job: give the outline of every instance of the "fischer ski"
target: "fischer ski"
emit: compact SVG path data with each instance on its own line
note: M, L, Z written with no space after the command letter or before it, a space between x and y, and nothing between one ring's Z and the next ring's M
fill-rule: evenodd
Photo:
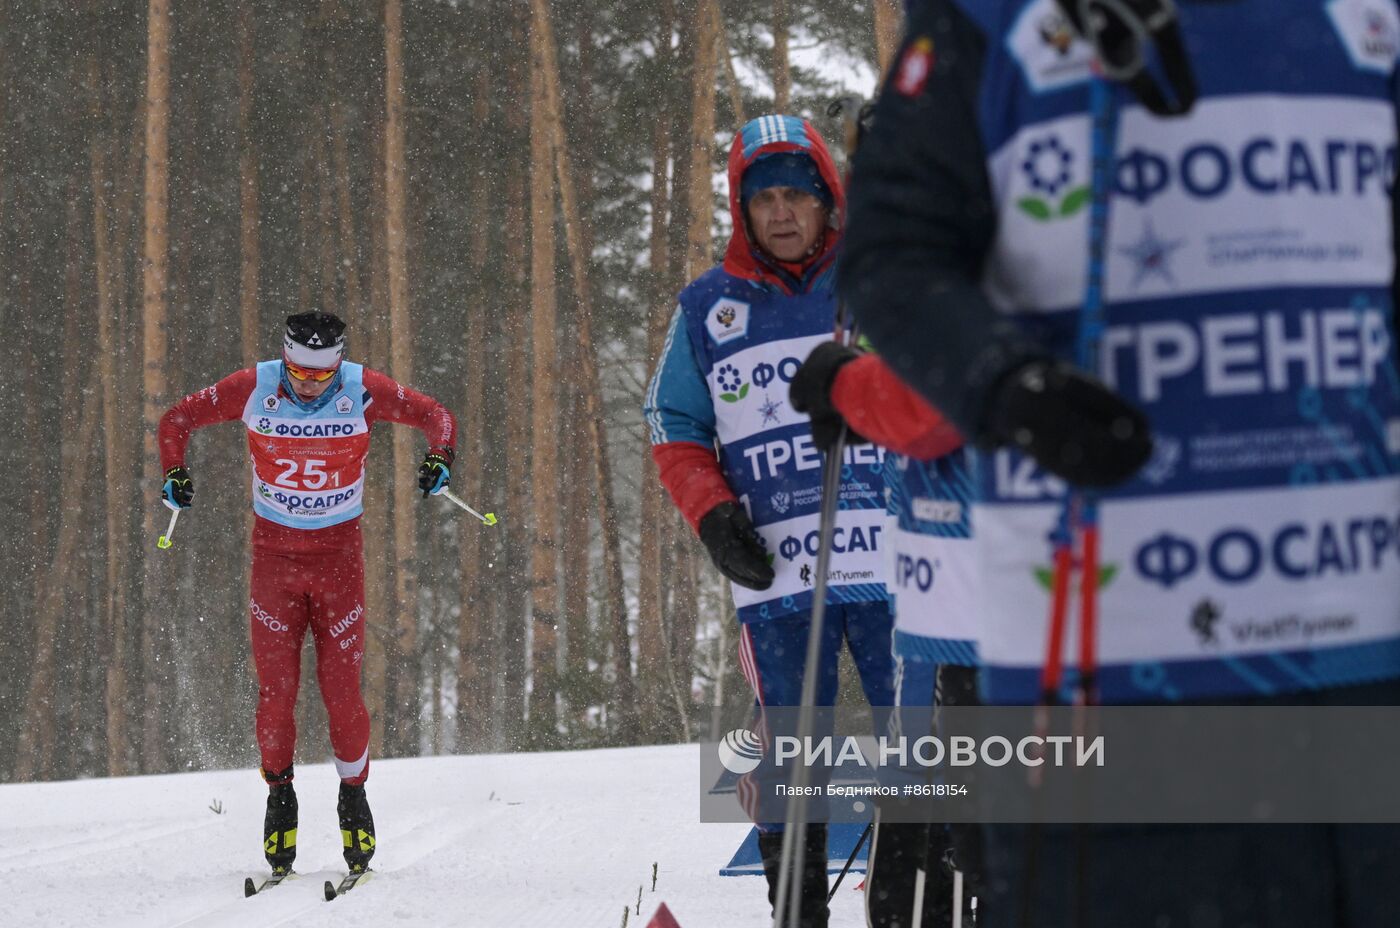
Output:
M367 869L351 872L340 881L338 886L330 880L325 881L324 888L325 901L332 901L354 888L362 882L366 882L374 871Z
M265 890L278 885L283 881L296 875L294 871L288 870L281 872L275 872L265 880L260 883L255 883L252 877L245 878L244 888L245 898L250 897Z

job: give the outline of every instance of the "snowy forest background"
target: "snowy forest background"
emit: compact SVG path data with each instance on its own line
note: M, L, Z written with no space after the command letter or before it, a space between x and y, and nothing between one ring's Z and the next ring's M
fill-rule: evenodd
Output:
M442 399L460 420L454 490L501 523L489 529L442 501L419 499L414 472L426 446L413 430L381 426L371 451L365 525L369 645L364 676L377 756L689 741L753 698L735 665L737 633L727 589L657 483L640 417L641 398L678 290L717 259L729 232L722 173L729 140L745 118L777 111L809 115L840 152L825 104L843 92L869 93L898 36L898 0L0 0L0 409L9 425L0 450L10 489L0 496L5 596L0 601L0 780L46 779L256 765L247 609L249 509L245 430L233 423L198 433L188 456L198 495L167 552L155 548L168 514L159 504L154 424L171 401L280 350L279 323L289 313L321 307L348 318L350 356ZM299 713L299 760L318 761L331 753L307 642Z

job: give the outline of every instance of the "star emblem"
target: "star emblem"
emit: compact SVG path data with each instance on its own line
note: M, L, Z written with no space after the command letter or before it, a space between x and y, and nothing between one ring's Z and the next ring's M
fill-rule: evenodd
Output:
M759 411L763 417L762 421L764 425L778 423L781 406L781 402L774 402L769 396L765 394L765 401L759 407Z
M1173 253L1185 244L1185 239L1164 240L1158 237L1154 230L1150 220L1145 220L1143 236L1134 244L1116 249L1123 255L1136 262L1136 271L1132 285L1135 290L1151 275L1157 275L1163 278L1169 286L1175 286L1175 281L1170 268L1169 262Z

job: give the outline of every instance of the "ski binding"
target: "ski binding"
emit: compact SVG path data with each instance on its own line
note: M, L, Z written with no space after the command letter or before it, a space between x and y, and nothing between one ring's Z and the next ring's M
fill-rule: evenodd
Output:
M272 875L260 883L255 883L251 877L245 879L244 887L245 899L279 884L286 879L296 876L293 870L275 871Z
M368 869L351 872L341 880L338 886L329 880L325 881L324 888L325 901L332 901L354 888L361 883L368 881L373 871Z

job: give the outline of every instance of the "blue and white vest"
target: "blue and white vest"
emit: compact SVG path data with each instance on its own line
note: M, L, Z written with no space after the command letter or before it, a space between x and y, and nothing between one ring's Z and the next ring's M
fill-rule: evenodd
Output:
M825 282L806 294L788 295L713 269L682 291L648 407L712 408L713 438L674 433L664 414L649 413L655 438L718 441L721 466L727 481L748 511L772 561L776 579L768 591L755 591L735 586L733 592L740 621L749 622L810 611L818 547L822 456L811 443L809 417L794 411L788 401L789 383L814 346L832 338L834 297ZM846 450L828 586L828 603L887 601L881 545L885 524L882 484L883 450L867 445ZM673 363L676 369L698 366L701 378L689 386L667 372ZM688 390L705 392L694 397L666 396Z
M1400 15L1393 0L1332 0L1313 4L1258 2L1181 5L1183 33L1202 93L1185 119L1155 119L1119 88L1120 121L1106 263L1108 315L1099 375L1149 414L1157 441L1154 456L1140 476L1105 498L1101 509L1100 684L1104 700L1124 702L1246 696L1343 685L1400 675L1400 394L1391 326L1393 261L1390 194L1396 159L1395 61L1400 47ZM1086 278L1090 139L1088 107L1089 51L1082 41L1056 46L1044 26L1059 14L1052 0L961 5L989 35L978 115L998 210L998 235L985 271L984 292L1068 356ZM987 695L996 702L1033 702L1044 654L1050 541L1064 487L1012 452L978 457L973 520L982 576L980 642Z
M885 537L887 573L895 617L894 654L907 660L971 666L978 666L977 634L980 602L977 550L972 541L971 513L974 485L967 461L975 452L960 449L935 461L923 462L891 452L885 459L885 481L889 526Z
M363 513L364 465L369 445L369 426L364 413L368 395L363 383L363 366L344 361L329 389L313 404L303 405L279 395L282 361L274 360L257 364L257 385L247 401L242 418L247 428L252 468L252 501L255 514L279 524L300 529L320 529L358 518Z

